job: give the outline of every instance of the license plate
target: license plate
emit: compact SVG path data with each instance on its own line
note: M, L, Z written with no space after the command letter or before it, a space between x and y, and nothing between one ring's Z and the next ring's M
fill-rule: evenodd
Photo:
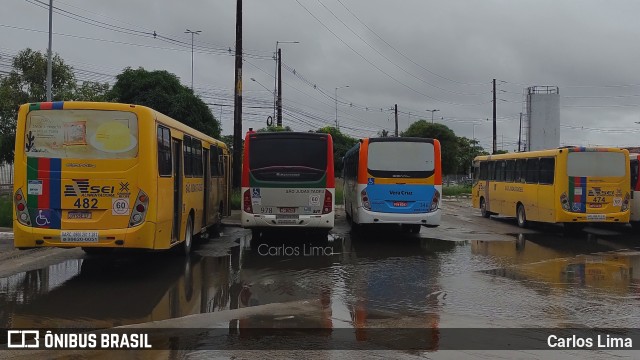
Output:
M283 214L290 213L295 213L297 208L293 207L280 207L279 209L280 213L285 213Z
M62 231L61 234L61 242L98 242L98 232L84 232L66 231Z
M288 219L295 220L296 220L300 217L297 215L276 215L276 219L281 220Z
M405 207L409 204L407 202L397 201L395 202L393 202L393 206L396 207Z
M276 220L277 224L288 225L293 225L297 224L297 220L295 219L278 219Z
M75 211L72 211L68 212L68 219L90 219L92 218L92 214L91 212Z
M606 220L606 215L604 214L587 214L586 217L587 220L598 221L602 221Z

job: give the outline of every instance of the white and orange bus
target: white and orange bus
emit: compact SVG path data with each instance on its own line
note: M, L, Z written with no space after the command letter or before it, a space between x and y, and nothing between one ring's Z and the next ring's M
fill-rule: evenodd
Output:
M246 135L244 146L244 153L242 173L242 195L243 201L241 220L243 227L251 229L254 236L259 236L261 231L278 228L299 229L310 229L326 233L334 227L335 211L335 186L332 135L320 133L275 132L263 133L250 131Z
M126 104L87 102L45 102L21 105L16 130L14 197L14 245L20 249L38 247L81 247L88 252L117 248L166 249L180 246L186 254L191 250L193 236L207 231L208 227L220 224L222 216L229 214L229 180L230 156L225 144L147 107Z
M363 224L396 224L404 226L407 231L418 233L422 226L433 227L439 226L441 217L440 203L442 190L442 180L440 142L436 139L418 138L366 138L361 140L344 155L344 200L347 219L358 225Z

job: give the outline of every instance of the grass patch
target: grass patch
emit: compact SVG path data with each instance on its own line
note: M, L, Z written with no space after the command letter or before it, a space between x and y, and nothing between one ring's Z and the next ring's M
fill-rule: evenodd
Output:
M443 186L443 195L446 196L457 196L462 195L471 194L471 190L472 188L471 186L459 185L454 185L452 186Z
M13 215L12 206L12 200L10 196L0 195L0 227L12 227L12 219Z
M242 197L241 190L237 189L238 190L233 190L231 196L231 209L234 210L240 210L242 205Z

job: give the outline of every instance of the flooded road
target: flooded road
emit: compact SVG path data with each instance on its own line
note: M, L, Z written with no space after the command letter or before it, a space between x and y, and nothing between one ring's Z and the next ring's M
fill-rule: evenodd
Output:
M53 265L0 278L0 323L6 328L107 328L183 317L189 315L308 301L318 305L302 314L278 313L235 318L221 325L230 328L273 328L356 329L356 337L366 338L366 329L376 328L535 327L609 327L640 328L640 252L629 234L568 238L552 230L534 229L521 234L511 221L484 219L462 206L450 224L446 219L438 232L449 227L465 233L458 241L450 239L456 230L451 230L445 240L431 229L423 228L420 234L401 233L398 229L351 231L344 221L339 221L330 239L314 239L302 234L281 234L252 239L249 231L227 227L223 236L199 245L189 259L171 254L147 254L119 256L98 256L67 260ZM495 240L486 240L491 231L495 231Z

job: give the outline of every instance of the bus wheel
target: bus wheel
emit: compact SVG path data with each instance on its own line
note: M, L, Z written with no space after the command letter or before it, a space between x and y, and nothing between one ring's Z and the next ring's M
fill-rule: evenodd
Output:
M193 221L191 216L189 216L188 219L186 226L185 233L185 238L182 244L182 251L184 255L189 255L191 251L192 247L193 239Z
M525 209L523 205L522 204L518 204L516 213L517 215L517 222L519 227L522 228L526 228L528 224L527 223Z
M416 225L408 225L409 227L409 232L412 233L416 233L416 234L420 232L422 225L418 224Z
M256 241L260 238L261 232L259 229L253 229L251 230L252 236L252 240L256 240Z
M484 199L485 198L481 198L480 202L481 216L485 218L489 218L491 214L491 213L487 211L486 207L486 203Z

